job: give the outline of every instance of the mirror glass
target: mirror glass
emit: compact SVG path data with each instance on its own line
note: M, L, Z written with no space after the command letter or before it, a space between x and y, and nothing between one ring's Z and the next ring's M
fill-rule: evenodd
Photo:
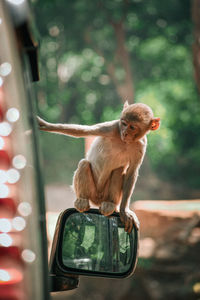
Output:
M133 257L136 256L137 242L136 232L134 228L130 234L125 232L123 225L120 220L119 216L106 217L100 214L88 213L78 213L78 212L69 216L66 221L63 233L61 248L62 248L62 262L65 267L75 269L90 271L88 270L105 273L125 273L130 269L133 262Z

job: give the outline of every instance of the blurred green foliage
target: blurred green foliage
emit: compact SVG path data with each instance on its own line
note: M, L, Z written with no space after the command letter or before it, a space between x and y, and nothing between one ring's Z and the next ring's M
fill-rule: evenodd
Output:
M125 73L123 66L114 59L117 45L116 33L112 25L122 23L126 34L125 45L130 57L131 68L133 73L133 83L135 91L135 101L145 103L151 106L156 116L161 117L162 123L159 131L149 135L148 155L154 169L166 180L189 187L198 188L200 180L200 104L193 76L192 55L191 51L192 43L192 26L190 12L190 2L185 0L169 1L150 0L146 2L139 0L117 0L107 1L97 0L93 1L85 0L68 1L60 0L37 0L34 5L37 24L41 37L40 60L41 80L37 88L39 111L42 117L53 122L60 122L83 123L89 124L118 118L120 114L122 103L125 99L120 99L113 81L108 72L108 67L110 62L114 63L116 77L119 83L124 81ZM46 166L47 181L61 181L70 183L70 178L79 158L83 155L83 142L78 140L56 136L45 133L42 137ZM59 170L55 178L54 170Z

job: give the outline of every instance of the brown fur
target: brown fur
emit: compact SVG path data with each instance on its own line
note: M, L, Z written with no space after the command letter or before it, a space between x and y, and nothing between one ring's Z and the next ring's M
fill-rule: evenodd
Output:
M120 204L120 216L125 225L125 231L130 232L134 223L139 228L139 222L135 214L129 208L129 203L137 178L139 169L145 154L147 142L146 134L151 130L156 130L159 126L159 118L154 118L152 110L147 105L140 103L130 105L126 102L123 109L120 120L102 123L90 126L69 124L56 124L48 123L38 117L41 130L64 134L76 137L83 137L91 135L97 136L92 145L85 159L81 160L74 175L73 184L77 198L75 202L75 207L82 212L88 210L90 206L90 201L99 207L101 213L107 216L117 210Z

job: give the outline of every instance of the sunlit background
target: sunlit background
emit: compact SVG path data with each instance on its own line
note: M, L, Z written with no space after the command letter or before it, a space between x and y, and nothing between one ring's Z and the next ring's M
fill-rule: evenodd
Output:
M37 87L37 103L40 116L51 122L60 122L84 124L90 124L119 118L124 101L145 103L152 107L155 116L161 118L161 129L148 135L148 149L133 196L133 200L163 200L198 199L200 194L200 106L198 90L194 75L197 59L193 51L195 16L192 21L192 6L199 1L121 0L104 1L74 0L34 0L35 17L40 39L40 81ZM200 280L198 271L195 269L197 256L200 250L199 211L199 201L189 202L185 200L178 205L172 202L153 202L135 203L141 222L142 229L141 242L141 254L135 278L122 281L115 285L115 292L110 290L110 281L102 280L99 287L99 281L84 279L78 294L70 295L71 299L134 299L181 299L195 299L200 293ZM73 204L74 197L68 187L71 183L73 174L78 162L84 156L84 140L45 133L40 134L43 149L44 169L48 206L51 211L57 211ZM52 232L52 224L48 223Z
M192 51L193 36L190 5L188 1L169 1L161 3L157 0L148 1L145 5L142 1L66 1L43 1L35 1L36 21L40 36L40 63L41 77L37 92L40 115L51 122L60 122L90 124L118 118L124 101L128 99L130 103L135 102L143 102L151 106L156 116L161 117L162 123L160 131L149 135L148 158L148 163L151 172L158 178L161 185L161 189L155 187L155 191L148 186L147 179L145 184L149 190L148 195L137 190L136 198L142 199L157 198L164 198L163 188L168 189L165 198L184 198L199 189L200 175L200 157L199 153L200 137L200 109L199 100L194 78ZM72 175L78 160L83 156L83 140L76 140L44 134L42 137L45 156L46 183L62 182L70 184ZM55 178L54 169L59 170Z

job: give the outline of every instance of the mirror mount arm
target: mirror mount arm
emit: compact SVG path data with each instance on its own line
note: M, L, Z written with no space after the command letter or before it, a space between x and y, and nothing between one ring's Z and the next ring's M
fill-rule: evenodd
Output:
M79 283L79 277L77 276L70 276L72 275L66 276L66 273L65 276L61 275L52 274L50 275L51 285L51 292L65 291L74 289L78 287Z
M62 291L71 290L77 288L79 284L79 276L77 275L68 274L64 273L59 269L57 267L55 263L55 255L57 248L57 242L59 235L59 231L61 220L61 218L62 214L61 214L58 219L53 240L51 252L49 270L50 274L51 288L51 292L55 292Z

